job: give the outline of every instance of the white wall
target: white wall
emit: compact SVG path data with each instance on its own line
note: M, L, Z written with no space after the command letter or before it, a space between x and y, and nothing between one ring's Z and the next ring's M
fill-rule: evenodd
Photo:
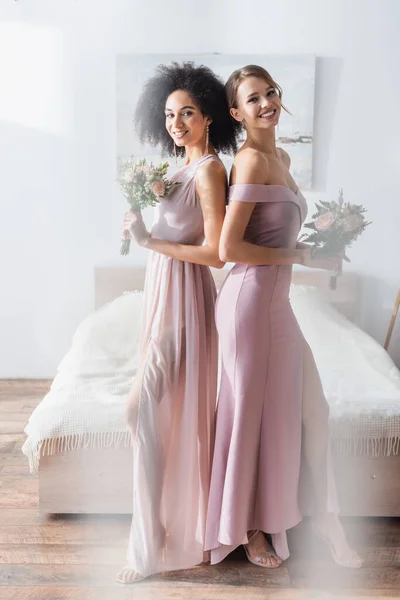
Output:
M125 206L115 199L115 112L114 61L116 53L149 52L314 53L318 56L315 129L315 190L307 195L311 204L326 194L333 198L343 186L346 199L366 205L373 225L352 250L353 268L364 275L364 293L360 323L380 341L384 338L396 290L400 285L399 247L400 199L400 131L398 66L400 62L400 3L396 0L284 0L203 1L196 4L181 0L142 2L123 0L18 0L3 0L0 9L0 266L1 270L0 307L0 377L52 377L78 323L93 307L93 266L98 265L123 265L128 261L144 263L144 252L136 252L128 259L118 256L120 219ZM396 328L391 352L400 364L400 327Z

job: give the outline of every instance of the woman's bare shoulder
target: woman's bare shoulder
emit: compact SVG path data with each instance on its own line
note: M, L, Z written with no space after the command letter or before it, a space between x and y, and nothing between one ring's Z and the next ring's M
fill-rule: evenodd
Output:
M290 156L285 150L281 148L277 148L278 155L287 168L289 169L291 164L291 160Z
M238 152L235 157L231 173L231 185L236 184L244 183L263 184L267 182L268 178L268 160L263 153L254 148L248 147Z

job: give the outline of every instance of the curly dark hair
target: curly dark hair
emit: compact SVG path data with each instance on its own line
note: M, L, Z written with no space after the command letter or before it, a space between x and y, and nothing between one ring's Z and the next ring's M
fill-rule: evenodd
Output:
M134 120L135 128L141 142L160 147L163 154L174 155L174 143L165 126L165 103L168 97L176 90L183 90L189 94L204 116L208 117L212 120L209 131L210 142L216 152L231 153L236 152L237 148L236 140L238 129L235 121L231 118L223 82L211 69L203 65L197 66L192 62L181 63L173 62L169 65L159 65L154 76L147 81L135 109ZM184 147L176 147L176 153L182 156L185 152Z

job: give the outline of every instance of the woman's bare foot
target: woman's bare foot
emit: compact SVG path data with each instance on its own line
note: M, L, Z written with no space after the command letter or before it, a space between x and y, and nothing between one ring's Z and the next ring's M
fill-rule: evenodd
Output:
M329 545L334 562L342 567L356 569L362 567L364 561L348 544L345 532L339 518L334 513L327 513L314 519L314 529L317 535Z
M266 568L276 568L280 566L283 561L278 557L273 548L267 541L262 531L257 531L248 536L249 542L244 546L248 560L253 564Z
M140 581L145 578L145 577L136 572L133 568L127 566L127 567L124 568L117 574L116 581L120 583L127 584L132 584L137 582Z

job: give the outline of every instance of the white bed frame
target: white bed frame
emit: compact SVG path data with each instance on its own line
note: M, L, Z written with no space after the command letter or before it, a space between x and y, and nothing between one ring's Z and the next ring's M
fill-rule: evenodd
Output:
M130 448L101 448L81 450L41 457L39 471L39 496L40 508L43 513L90 513L123 514L131 512L132 496L132 452ZM357 516L400 516L400 456L377 458L345 456L335 456L334 467L342 515ZM338 281L337 291L329 290L329 274L323 271L297 270L293 274L294 284L312 285L320 290L335 307L352 320L356 320L359 303L359 282L357 276L346 272ZM126 268L102 267L95 269L95 303L96 309L124 292L143 289L145 270L141 268ZM212 270L218 288L226 276L226 270Z

